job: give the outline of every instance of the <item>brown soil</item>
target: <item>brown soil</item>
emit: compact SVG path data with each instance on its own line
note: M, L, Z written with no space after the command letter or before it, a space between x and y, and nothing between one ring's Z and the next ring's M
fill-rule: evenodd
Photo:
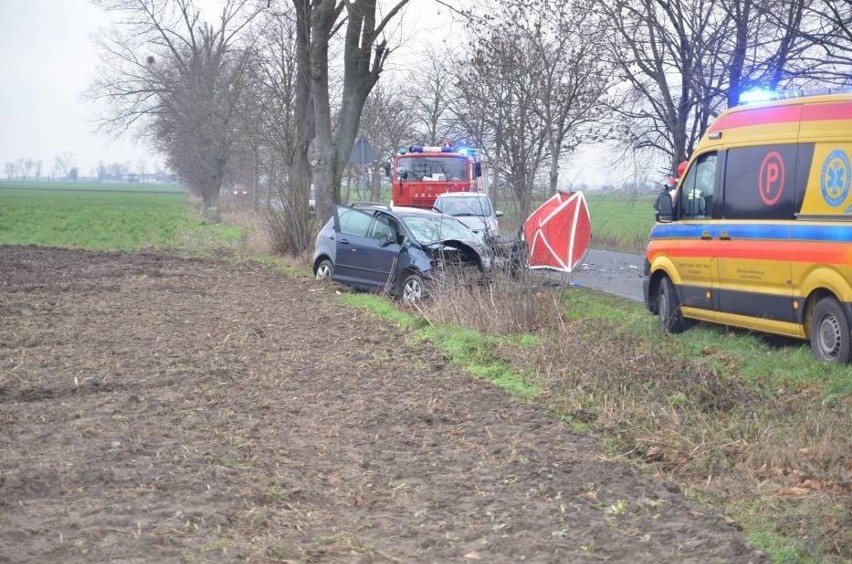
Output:
M249 264L159 256L0 246L0 562L186 561L391 562L559 562L582 561L655 562L764 561L717 512L687 501L673 484L641 476L634 467L605 459L593 438L575 432L543 412L469 376L430 348L409 344L399 329L339 302L332 287Z

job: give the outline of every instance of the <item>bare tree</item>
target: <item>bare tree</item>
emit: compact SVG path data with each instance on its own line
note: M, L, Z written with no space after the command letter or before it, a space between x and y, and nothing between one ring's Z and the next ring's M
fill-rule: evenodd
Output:
M530 212L534 188L545 166L549 171L548 189L555 190L558 185L559 163L565 151L569 151L590 134L584 127L599 116L609 74L600 66L598 30L594 17L582 2L563 3L558 9L544 1L525 2L510 1L501 3L501 16L476 19L470 28L474 36L474 53L470 60L460 67L456 78L459 91L453 110L458 120L477 138L486 154L498 165L524 217Z
M398 148L408 143L414 134L416 118L414 110L411 106L409 96L402 93L400 89L392 85L386 86L380 83L374 89L369 96L364 107L359 131L369 139L380 158L385 160L390 159Z
M702 122L706 123L708 115L693 115L702 106L701 101L708 96L697 79L702 58L711 54L714 46L706 37L716 13L715 0L618 0L612 4L599 5L604 20L610 22L613 28L609 49L611 61L617 68L617 78L626 85L622 100L612 108L625 119L621 132L626 143L635 148L652 148L669 156L673 170L692 150L700 132Z
M453 126L450 109L451 92L453 91L453 75L451 69L452 60L449 51L439 52L431 48L422 56L426 64L417 66L410 71L407 81L412 87L408 98L421 138L416 144L437 145L450 135Z
M316 216L321 222L331 216L333 203L339 201L342 175L357 133L363 107L368 95L378 80L390 51L386 39L380 39L386 27L409 0L398 0L382 19L377 19L377 0L293 0L297 16L297 42L300 79L306 79L300 110L313 106L313 124L306 118L300 118L298 125L302 142L309 142L311 167L316 191ZM329 90L329 42L339 26L344 24L338 20L345 14L344 73L340 108L333 128Z
M189 188L201 197L205 208L215 207L237 135L252 51L245 41L250 24L257 14L250 0L225 0L214 24L208 23L190 0L93 0L96 4L120 14L122 18L113 34L101 42L103 64L100 76L90 90L91 97L105 99L112 103L112 113L102 121L102 127L119 134L137 125L150 136L165 154L169 165Z
M255 69L257 79L250 97L250 119L247 123L245 137L248 142L245 161L252 167L250 175L256 188L260 187L258 176L264 176L267 192L266 221L271 241L277 251L295 255L304 251L311 242L313 233L310 219L308 187L304 173L294 172L300 161L297 156L301 149L296 123L299 116L297 91L299 84L296 68L298 37L294 8L289 1L279 0L269 3L272 9L266 12L256 43L257 63Z
M626 84L621 102L612 109L624 118L621 129L622 138L631 148L653 148L669 157L672 170L692 152L699 137L714 116L726 106L738 105L742 92L754 87L775 88L807 83L817 77L824 79L831 76L839 83L849 75L843 61L850 45L848 34L844 39L842 19L833 17L845 13L848 28L850 0L826 0L816 3L799 0L617 0L612 3L597 3L596 8L612 27L609 54L619 69L618 78ZM831 9L846 4L845 11Z
M816 80L820 83L842 88L852 87L852 0L819 0L810 2L803 6L802 23L802 34L809 43L808 48L802 50L798 58L803 76Z
M807 25L806 16L807 0L732 0L719 5L725 17L719 20L716 31L721 40L715 54L724 63L717 66L717 81L721 89L718 98L726 101L728 108L739 104L741 94L755 87L774 89L797 82L807 70L798 63L813 44L804 31Z
M368 97L364 105L359 131L369 139L380 160L390 160L397 149L407 143L414 134L415 112L411 106L409 97L401 94L400 90L393 87L385 87L379 82ZM372 199L377 199L381 196L373 191ZM374 178L372 186L377 187L378 183Z
M70 152L66 151L61 154L56 156L54 162L53 175L68 179L70 177L73 169L75 169L73 161L74 161L74 155Z
M527 4L525 10L538 12L537 18L528 32L535 55L535 62L540 65L537 81L539 85L537 112L544 123L550 126L546 129L550 163L549 178L549 192L555 194L559 183L559 170L563 154L571 152L584 141L593 141L599 137L590 126L601 119L605 107L606 93L612 85L610 69L601 62L603 28L585 1L564 2L555 7L550 2L538 0ZM546 28L538 24L546 21Z

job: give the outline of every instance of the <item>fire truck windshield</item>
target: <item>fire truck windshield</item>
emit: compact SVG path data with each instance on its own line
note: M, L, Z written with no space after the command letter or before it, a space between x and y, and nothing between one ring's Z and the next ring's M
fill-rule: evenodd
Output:
M436 180L467 180L467 159L460 157L422 155L416 153L413 157L399 159L398 172L408 171L407 180L423 181Z

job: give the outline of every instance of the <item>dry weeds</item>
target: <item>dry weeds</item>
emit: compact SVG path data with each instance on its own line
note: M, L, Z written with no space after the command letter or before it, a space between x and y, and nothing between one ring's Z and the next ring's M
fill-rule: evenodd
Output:
M742 521L754 520L756 529L799 539L812 557L842 559L852 557L852 452L849 404L826 405L816 392L780 395L710 366L705 358L686 358L666 339L639 337L609 321L587 319L580 325L564 321L561 291L499 277L487 287L445 289L425 313L441 323L459 324L488 333L534 332L542 338L535 348L518 350L507 344L502 351L518 372L529 374L543 389L538 401L581 427L600 432L612 455L645 464L651 472L663 473L701 497L732 507Z

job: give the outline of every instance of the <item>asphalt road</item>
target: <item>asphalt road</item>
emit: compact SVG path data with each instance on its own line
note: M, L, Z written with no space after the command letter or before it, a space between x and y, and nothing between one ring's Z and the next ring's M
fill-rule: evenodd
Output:
M565 274L550 272L547 275L551 280L566 284L591 288L616 295L639 302L643 302L642 276L644 260L644 255L629 253L590 249L581 264L575 272L570 274Z

